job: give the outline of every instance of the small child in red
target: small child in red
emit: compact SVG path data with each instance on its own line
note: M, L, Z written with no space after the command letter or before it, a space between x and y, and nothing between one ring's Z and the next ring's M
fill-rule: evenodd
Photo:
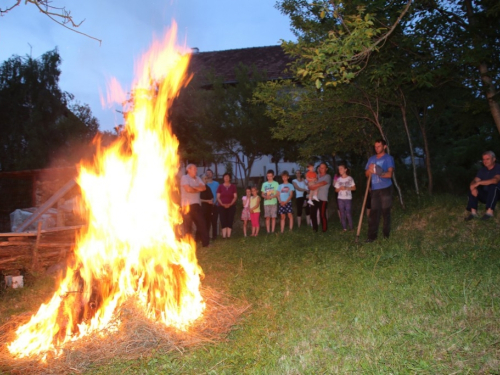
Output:
M308 170L305 175L308 187L310 185L316 184L317 180L317 174L314 170L314 165L313 163L309 163L307 167ZM314 204L311 200L320 201L317 197L317 190L312 190L311 192L310 190L308 204L312 206Z

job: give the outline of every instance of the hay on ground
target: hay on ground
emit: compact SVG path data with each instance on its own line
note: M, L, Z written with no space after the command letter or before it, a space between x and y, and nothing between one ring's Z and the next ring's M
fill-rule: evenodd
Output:
M19 359L13 358L7 349L7 345L15 339L15 330L21 325L29 321L32 313L27 313L14 317L0 328L0 373L21 374L62 374L83 372L91 366L101 365L117 360L128 360L149 356L155 353L166 354L172 352L183 352L190 348L219 341L225 340L229 332L237 323L239 318L250 306L244 301L237 300L210 288L202 288L201 293L206 303L206 308L202 317L197 320L185 333L148 319L135 305L132 301L124 304L116 311L114 323L119 323L120 328L116 330L105 331L89 335L77 341L65 344L62 350L63 354L56 358L49 352L46 361L41 360L45 354Z

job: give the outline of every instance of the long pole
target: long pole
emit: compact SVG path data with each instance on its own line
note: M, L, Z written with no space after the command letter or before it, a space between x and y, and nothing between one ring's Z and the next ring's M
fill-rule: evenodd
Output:
M360 216L359 221L357 232L356 240L355 242L357 243L359 239L364 213L365 208L368 194L370 186L372 173L370 174L367 181L366 189L363 203Z

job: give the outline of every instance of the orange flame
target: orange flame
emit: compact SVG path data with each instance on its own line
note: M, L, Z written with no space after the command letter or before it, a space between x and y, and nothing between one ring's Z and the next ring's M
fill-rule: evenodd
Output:
M88 229L79 237L75 250L75 261L49 303L43 304L29 322L17 330L17 338L7 347L11 353L20 357L51 351L57 354L64 343L107 328L117 307L130 298L135 298L150 319L184 330L202 314L205 306L199 291L202 271L197 262L194 241L177 239L174 229L181 221L178 205L171 200L177 185L176 175L179 168L178 141L172 134L166 118L168 107L181 88L189 82L186 73L190 57L188 53L181 54L175 45L176 24L162 42L155 41L149 52L141 59L139 79L134 85L132 107L126 117L126 130L120 139L108 148L99 152L92 166L81 165L78 182L82 189L82 198L88 212Z

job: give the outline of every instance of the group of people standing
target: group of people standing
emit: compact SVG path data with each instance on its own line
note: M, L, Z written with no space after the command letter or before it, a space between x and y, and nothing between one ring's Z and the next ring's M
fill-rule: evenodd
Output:
M222 238L227 238L231 237L234 218L236 210L237 191L235 185L231 183L231 177L229 173L223 174L223 182L220 184L213 179L213 173L210 169L206 171L202 178L197 176L197 167L193 164L189 164L186 168L186 174L181 177L180 185L181 197L181 206L183 219L184 233L191 233L193 222L196 227L196 239L201 241L203 247L208 246L210 240L209 233L212 232L212 239L216 239L218 234L218 222L220 218Z
M308 224L318 233L319 226L324 233L328 228L328 218L327 214L329 187L333 186L336 192L340 219L344 231L353 230L352 213L352 191L356 190L355 182L349 174L349 169L345 163L340 163L332 185L332 177L328 172L328 165L322 161L315 172L314 164L309 164L305 179L300 171L296 171L296 179L291 182L287 171L281 172L282 184L275 181L274 170L267 171L266 178L259 191L256 186L247 188L242 200L243 209L241 215L244 236L247 236L247 223L250 222L252 228L250 236L258 236L260 226L261 200L263 203L265 226L268 233L274 233L277 215L280 215L280 230L284 232L287 218L290 231L294 226L292 199L295 194L297 221L297 226L301 226L303 212L305 211ZM190 163L186 168L186 175L182 176L180 184L182 213L185 233L191 233L192 224L196 224L196 238L201 241L203 247L209 245L211 229L212 241L218 237L217 225L219 218L222 238L230 238L236 211L237 193L236 186L231 183L231 176L225 172L221 185L213 179L213 173L209 168L201 179L197 174L197 167ZM377 239L378 229L381 217L384 221L383 230L384 237L388 237L390 232L390 212L392 204L392 175L395 167L393 158L386 153L386 144L384 140L377 140L374 145L375 153L368 161L364 172L371 182L371 196L367 243Z
M333 186L337 195L338 212L344 232L353 229L352 214L352 191L356 191L356 185L345 163L339 163L333 182L326 163L321 162L315 172L314 164L309 164L305 179L300 171L296 171L296 178L291 182L287 171L281 172L282 184L274 180L274 170L267 171L266 178L259 191L256 186L248 187L242 201L243 234L247 237L247 223L251 222L251 236L258 236L260 227L261 200L263 204L266 231L272 234L275 230L277 215L280 215L281 233L285 230L287 218L290 231L294 226L292 200L295 195L297 226L301 226L303 213L306 213L307 224L317 233L320 227L323 232L327 232L328 224L327 210L329 187ZM181 203L184 229L184 233L191 233L192 223L197 227L196 238L201 241L203 247L209 246L209 233L211 229L213 241L218 235L218 220L220 220L222 238L230 238L236 211L237 193L236 186L231 183L231 175L225 173L221 184L214 180L212 170L207 170L202 179L197 176L197 167L193 164L189 164L186 169L187 174L181 177ZM374 142L375 154L368 159L365 168L365 174L369 182L369 199L365 202L369 212L367 243L377 240L380 221L384 219L382 233L385 239L389 237L391 228L391 214L393 187L392 178L395 167L394 158L386 153L387 146L383 138ZM482 221L492 218L496 204L500 199L500 165L496 163L496 156L491 150L482 154L483 166L470 184L467 209L470 213L465 220L469 221L478 217L477 210L478 202L486 203L486 209Z

